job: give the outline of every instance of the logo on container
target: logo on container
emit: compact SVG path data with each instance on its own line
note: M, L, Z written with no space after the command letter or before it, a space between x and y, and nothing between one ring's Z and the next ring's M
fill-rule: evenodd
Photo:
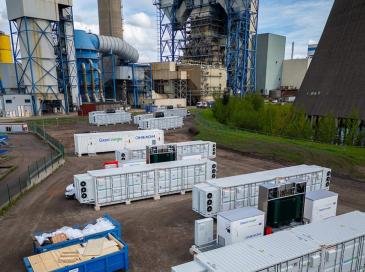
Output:
M152 139L156 138L156 136L154 135L144 135L140 136L136 136L135 139L137 140Z
M103 143L110 142L119 142L123 140L122 138L99 138L99 142Z

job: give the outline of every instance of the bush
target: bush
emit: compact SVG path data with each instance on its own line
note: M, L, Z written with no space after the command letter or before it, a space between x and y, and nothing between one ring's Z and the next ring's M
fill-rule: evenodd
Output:
M331 113L326 116L319 119L316 129L316 137L315 137L317 141L325 143L329 143L333 144L335 142L337 134L337 131L335 117Z

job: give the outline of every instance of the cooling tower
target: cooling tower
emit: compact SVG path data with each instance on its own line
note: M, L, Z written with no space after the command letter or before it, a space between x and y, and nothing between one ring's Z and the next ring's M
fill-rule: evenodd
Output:
M364 71L365 55L365 37L364 33L365 25L365 0L336 0L333 7L321 38L316 52L301 87L295 103L296 107L303 109L311 116L323 116L331 112L338 118L345 118L349 116L353 110L358 110L361 120L365 120L365 75Z

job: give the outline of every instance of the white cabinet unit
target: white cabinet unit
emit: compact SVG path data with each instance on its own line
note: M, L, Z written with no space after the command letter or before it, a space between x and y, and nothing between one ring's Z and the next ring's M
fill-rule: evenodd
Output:
M264 232L265 218L265 213L255 208L247 207L219 213L218 212L217 219L217 241L219 246L225 246L250 239L256 237L263 236Z
M91 176L87 174L80 174L74 176L74 182L75 198L81 203L92 203L94 200L95 191L94 188L94 184Z
M124 168L105 169L86 172L90 177L88 186L92 187L94 191L94 195L88 197L95 200L91 203L98 207L120 203L129 203L134 200L150 198L158 198L163 195L182 193L187 191L191 191L194 184L206 182L207 179L211 179L213 175L213 170L217 169L216 163L206 159L201 159L197 160L184 160L165 163L161 163L138 165L130 165ZM76 189L81 187L78 184L74 184ZM76 195L82 195L78 191ZM81 202L78 196L77 199Z
M164 132L161 130L149 130L141 131L138 130L134 131L105 132L96 133L74 134L75 154L81 156L85 154L93 154L107 152L116 152L114 151L128 148L145 147L148 145L159 145L164 143Z
M195 233L194 237L195 245L199 247L202 246L206 245L213 242L214 240L213 236L214 220L211 218L204 218L206 219L196 220L195 223Z
M217 179L218 180L210 180L206 183L214 190L218 190L218 197L216 198L217 212L215 213L210 213L210 216L214 216L219 212L245 207L258 207L258 202L259 186L265 184L279 184L300 181L306 181L306 192L322 190L328 190L330 185L331 177L331 170L323 167L311 165L298 165L300 166L287 167L278 169L259 172ZM202 193L193 195L193 207L197 207L197 202L206 202L207 200ZM207 216L206 210L200 208L200 210L194 210L204 216ZM203 200L197 197L199 196L203 196ZM203 190L208 190L205 186Z
M308 192L305 197L304 216L304 221L311 223L315 222L332 217L336 216L337 207L338 199L338 194L330 191L324 190L319 190L321 191Z

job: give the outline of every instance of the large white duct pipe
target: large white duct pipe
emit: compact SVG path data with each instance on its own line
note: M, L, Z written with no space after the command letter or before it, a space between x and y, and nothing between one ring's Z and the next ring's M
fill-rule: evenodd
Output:
M119 56L120 59L126 62L131 63L137 63L139 58L139 54L137 50L129 44L120 38L108 36L97 36L99 41L99 50L103 53L111 53L111 52Z

